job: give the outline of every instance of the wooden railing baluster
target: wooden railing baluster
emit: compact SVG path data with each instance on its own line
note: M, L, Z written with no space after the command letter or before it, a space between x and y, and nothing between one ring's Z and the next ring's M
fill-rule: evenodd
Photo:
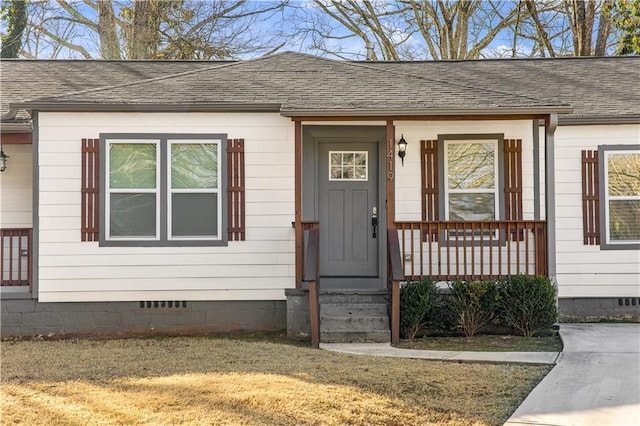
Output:
M402 240L400 246L401 258L408 254L412 263L407 269L407 279L418 280L427 277L440 280L467 279L493 279L514 274L537 275L545 275L547 270L546 235L546 222L531 220L519 221L481 221L475 222L453 221L404 221L395 223L397 233Z
M28 228L6 228L0 230L0 286L27 286L31 287L32 251L32 229Z

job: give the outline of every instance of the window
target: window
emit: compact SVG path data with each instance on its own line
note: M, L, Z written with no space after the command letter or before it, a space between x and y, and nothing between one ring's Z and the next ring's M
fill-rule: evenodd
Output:
M340 180L349 181L368 181L368 170L367 166L368 158L368 151L330 151L329 153L330 173L329 180L334 181Z
M640 248L640 147L634 146L599 146L599 155L602 165L600 170L601 230L604 238L601 238L601 248L610 249L632 248L636 249Z
M443 148L442 162L443 166L441 180L443 201L441 205L441 215L445 220L458 221L490 221L499 219L501 210L501 183L499 166L503 139L501 135L439 135L440 144Z
M212 245L225 244L223 205L223 169L225 165L221 147L226 146L226 135L131 135L107 134L101 136L101 152L105 153L102 165L103 210L101 215L100 240L103 245Z

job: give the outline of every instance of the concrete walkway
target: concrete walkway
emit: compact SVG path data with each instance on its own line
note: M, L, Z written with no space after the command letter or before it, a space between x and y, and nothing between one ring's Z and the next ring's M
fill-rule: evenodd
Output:
M554 364L559 356L559 352L488 352L466 351L436 351L409 349L404 349L393 347L388 343L321 343L319 348L331 351L354 354L377 356L409 358L419 359L459 361L496 362L526 363L545 364Z
M564 346L563 351L555 367L529 395L505 424L511 426L529 425L624 426L640 426L640 324L561 324L560 331Z
M322 349L354 354L439 360L462 361L532 363L541 364L557 364L530 394L505 424L509 426L532 425L575 426L640 426L640 324L561 324L560 331L564 346L562 353L548 352L478 352L426 351L394 348L387 344L372 343L340 344L321 344Z

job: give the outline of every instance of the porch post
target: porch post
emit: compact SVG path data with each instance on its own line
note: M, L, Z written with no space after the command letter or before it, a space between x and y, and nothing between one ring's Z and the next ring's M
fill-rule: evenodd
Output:
M391 229L395 221L395 187L394 183L395 179L394 173L395 157L395 140L393 120L389 119L386 123L386 157L387 155L386 164L386 207L387 229Z
M295 282L296 288L301 288L303 276L303 241L302 218L302 129L302 124L300 120L294 121L295 129L294 133L295 145L295 183L294 187L295 193L295 276Z
M538 119L534 119L532 128L533 140L533 163L534 183L534 220L540 220L541 215L540 210L540 171L541 173L540 166L540 122Z
M554 136L558 121L557 114L550 114L545 120L545 193L546 199L545 206L547 226L547 265L548 269L547 273L550 280L553 284L557 284L556 259L556 211L555 188L555 147Z

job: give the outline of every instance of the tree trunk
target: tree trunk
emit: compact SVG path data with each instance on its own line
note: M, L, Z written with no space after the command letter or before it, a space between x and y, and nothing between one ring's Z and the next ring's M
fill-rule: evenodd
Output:
M610 9L605 5L613 2L610 0L608 0L603 3L600 13L598 30L597 34L596 45L594 53L594 56L606 56L607 41L611 33L612 27L612 23L610 17Z
M108 0L98 0L98 32L100 43L101 55L102 59L121 59L120 47L116 30L116 24L112 1Z
M27 0L13 0L8 3L9 12L8 15L7 32L6 36L2 38L2 46L0 54L0 58L16 58L19 56L22 49L22 39L27 23Z

